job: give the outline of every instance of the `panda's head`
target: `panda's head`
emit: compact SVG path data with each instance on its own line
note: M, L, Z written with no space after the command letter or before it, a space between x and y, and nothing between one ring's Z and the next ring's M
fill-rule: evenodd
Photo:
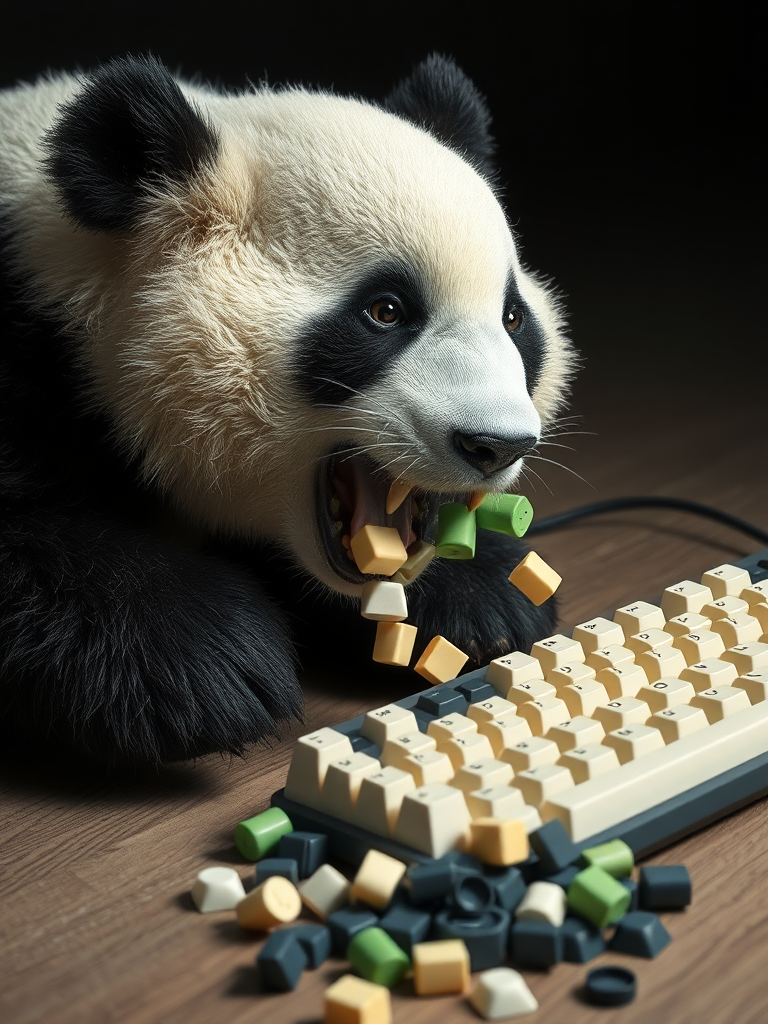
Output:
M513 489L523 463L563 401L572 360L556 304L544 286L522 268L511 231L490 180L488 114L476 90L452 63L433 56L381 106L320 92L261 89L233 96L178 82L154 59L122 59L73 84L46 137L46 177L55 187L37 196L44 208L18 245L48 300L66 311L93 401L109 414L119 440L185 513L210 528L245 538L270 537L283 543L313 576L338 592L356 594L364 581L341 541L366 523L394 525L408 546L429 528L440 501ZM391 515L385 509L393 482L401 504Z

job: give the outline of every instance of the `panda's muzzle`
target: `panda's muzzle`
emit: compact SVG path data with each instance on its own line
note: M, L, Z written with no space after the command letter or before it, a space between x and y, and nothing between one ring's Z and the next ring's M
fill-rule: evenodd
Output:
M345 454L343 446L321 463L317 481L317 516L319 532L328 562L335 573L347 582L362 583L371 578L359 571L350 552L351 540L364 525L388 526L396 528L407 550L417 543L436 517L439 504L438 497L413 488L393 486L393 480L370 459L363 455ZM399 500L398 508L387 512L388 498L390 507Z

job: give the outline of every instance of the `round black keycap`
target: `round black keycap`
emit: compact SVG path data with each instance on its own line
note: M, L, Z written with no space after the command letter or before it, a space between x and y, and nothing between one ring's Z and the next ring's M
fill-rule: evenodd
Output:
M585 986L585 995L588 1002L599 1005L613 1006L624 1005L632 1001L636 994L636 978L633 972L617 966L609 966L593 969L588 973Z

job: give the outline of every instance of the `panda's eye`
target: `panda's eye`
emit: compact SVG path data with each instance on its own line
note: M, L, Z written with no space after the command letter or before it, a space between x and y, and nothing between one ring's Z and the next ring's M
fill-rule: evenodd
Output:
M367 313L377 324L387 327L395 326L403 322L405 318L404 312L401 306L397 300L391 297L384 297L377 300L368 308Z
M505 329L510 333L512 333L520 327L522 322L522 310L516 306L512 306L505 315L504 320Z

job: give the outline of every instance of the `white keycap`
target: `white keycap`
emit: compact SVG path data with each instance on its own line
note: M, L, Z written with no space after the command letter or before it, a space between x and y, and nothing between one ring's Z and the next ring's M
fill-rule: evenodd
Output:
M580 842L623 821L630 807L633 814L639 814L765 752L768 733L768 704L761 703L668 745L603 777L591 780L551 798L540 810L545 820L559 819L566 827L573 841Z
M219 866L202 869L198 874L191 890L191 897L197 909L202 913L214 912L222 910L232 910L245 896L244 886L238 872L231 868Z
M533 1013L538 1009L538 1003L521 974L512 968L496 967L485 971L479 974L474 988L469 998L470 1003L483 1019L491 1021L502 1020Z
M372 580L363 585L361 596L361 603L360 614L364 618L376 621L401 622L408 617L407 603L403 584L386 580Z
M518 920L532 920L546 922L558 928L563 924L567 908L567 897L564 888L556 883L540 880L531 882L527 889L523 898L514 913L514 917Z

